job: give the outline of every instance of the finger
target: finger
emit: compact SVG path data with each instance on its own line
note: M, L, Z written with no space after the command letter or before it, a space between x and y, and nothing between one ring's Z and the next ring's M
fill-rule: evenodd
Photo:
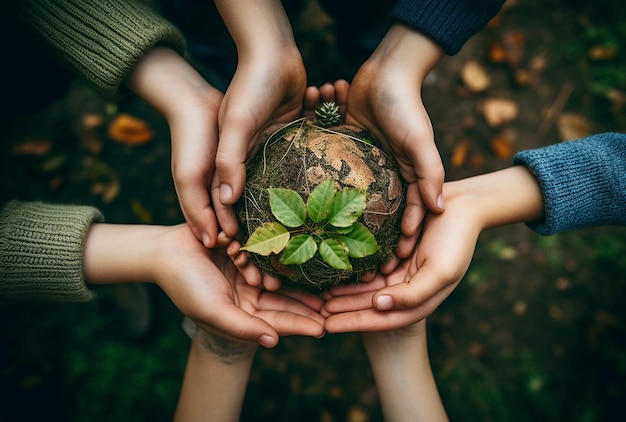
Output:
M195 236L208 248L213 247L217 244L218 228L216 215L211 205L207 181L203 180L195 175L178 172L173 169L173 177L175 181L175 187L183 215Z
M215 160L216 172L220 182L218 194L219 201L223 206L233 206L241 196L244 187L246 174L245 162L251 147L255 142L256 133L260 130L260 123L253 120L250 113L242 109L223 104L220 114L224 116L220 124L221 131Z
M255 317L242 310L233 304L226 303L219 307L219 312L215 312L205 319L212 322L209 324L204 323L202 319L194 318L190 316L201 328L225 337L240 341L253 342L268 348L274 347L278 342L279 338L279 334L271 325L261 318Z
M335 87L333 84L329 83L325 83L319 88L321 100L323 102L335 102Z
M401 261L400 261L399 257L394 254L392 254L392 256L384 263L380 266L380 272L383 274L389 274L395 270Z
M265 293L261 296L258 307L262 309L255 313L273 326L280 335L292 335L297 334L315 336L321 336L324 331L324 324L325 320L319 313L303 303L281 294L271 293Z
M405 327L420 320L420 315L413 310L407 310L384 312L380 312L370 309L353 312L341 313L329 316L326 320L325 328L328 333L353 332L369 332L393 330Z
M341 116L345 119L347 108L347 102L349 90L350 85L348 81L342 79L335 81L334 85L335 89L335 102L339 107L339 112Z
M401 231L402 235L408 238L414 237L418 232L419 227L423 221L426 211L423 203L419 195L418 185L416 183L412 183L407 186L406 195L405 208L403 212L401 224Z
M266 272L264 272L263 275L263 279L262 284L264 289L268 291L276 291L280 289L282 285L282 281L277 277L273 275Z
M212 181L212 188L211 186L212 197L216 199L214 202L214 208L217 220L225 236L229 238L236 238L239 234L239 223L233 207L222 204L219 200L220 190L220 180L217 174L214 174ZM218 239L217 243L219 244L220 240Z
M281 336L298 335L316 337L321 337L325 333L324 324L325 319L320 316L322 322L316 320L305 316L283 311L261 311L256 314L272 325Z
M409 153L409 159L413 164L417 178L417 184L420 196L427 208L434 213L438 214L444 211L445 206L442 193L445 174L440 155L434 143L430 143L427 147L422 147L418 149L414 148Z
M227 252L239 272L243 277L248 285L256 287L262 284L262 275L259 269L253 262L249 260L246 252L240 250L241 244L237 241L233 241L227 248Z
M383 289L386 285L385 278L380 274L376 274L374 278L367 283L357 283L334 286L326 290L327 294L331 297L340 296L344 296L356 294L368 291Z
M306 88L303 104L303 117L306 117L312 120L315 116L315 110L320 102L320 92L318 87L311 86Z
M302 303L306 306L318 312L321 309L325 302L319 295L315 295L311 293L301 289L283 289L277 293L298 301Z
M358 294L343 296L335 296L326 301L323 307L324 311L331 314L360 311L362 310L373 309L372 302L375 291L366 291Z
M441 299L436 305L440 304L452 291L459 282L461 277L451 279L450 276L443 275L436 269L434 264L429 263L425 263L411 278L408 282L392 285L377 292L374 298L374 304L377 310L402 309L406 309L422 307L426 303L436 297Z

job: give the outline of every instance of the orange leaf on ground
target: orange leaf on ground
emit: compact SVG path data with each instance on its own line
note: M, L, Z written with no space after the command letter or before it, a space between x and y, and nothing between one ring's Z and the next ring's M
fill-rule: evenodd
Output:
M508 55L503 43L499 40L495 40L490 44L488 53L489 59L492 63L505 63L508 59Z
M485 90L490 84L490 78L483 66L474 60L471 60L466 63L461 71L461 77L466 87L472 92L477 93Z
M154 133L145 121L125 113L120 113L109 125L108 130L108 134L110 138L116 141L130 145L141 145L151 141L154 137Z
M503 135L498 135L491 140L490 145L492 150L496 156L501 159L509 159L513 156L514 152L513 144L510 139Z
M36 139L29 139L22 142L14 146L12 149L13 154L18 155L35 156L39 156L39 157L47 155L51 151L52 147L52 143L47 139L38 138Z
M518 111L518 107L516 103L508 99L498 98L487 98L481 104L481 110L488 124L492 127L497 127L513 121L517 117Z
M469 151L469 143L467 140L463 140L455 145L452 152L451 162L451 166L455 168L461 167L465 163L468 151Z

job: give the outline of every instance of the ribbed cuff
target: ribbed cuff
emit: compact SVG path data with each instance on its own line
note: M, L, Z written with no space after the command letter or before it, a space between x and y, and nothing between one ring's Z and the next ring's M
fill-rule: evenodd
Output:
M408 25L432 39L443 48L447 55L455 55L467 41L472 36L480 30L498 13L504 2L500 0L469 1L465 0L399 0L392 10L390 15L393 20Z
M147 51L159 44L166 45L183 55L185 51L185 41L180 32L171 24L148 6L137 1L129 0L108 0L96 1L72 0L21 0L13 5L26 22L45 42L53 47L53 54L79 74L87 79L105 97L112 98L117 95L121 85Z
M11 201L0 210L0 294L6 297L45 300L81 302L92 300L95 294L87 288L82 269L83 252L86 236L93 223L103 221L103 216L97 209L85 206L73 206Z
M531 229L543 235L548 235L567 230L608 225L626 225L626 134L605 133L574 141L565 142L537 149L520 152L514 156L514 165L525 165L537 178L544 197L545 219L541 221L527 223Z

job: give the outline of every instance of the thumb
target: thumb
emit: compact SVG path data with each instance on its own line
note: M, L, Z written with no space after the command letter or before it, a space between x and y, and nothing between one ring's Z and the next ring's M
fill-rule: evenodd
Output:
M215 162L217 176L220 183L218 192L219 196L219 202L225 206L233 206L241 196L243 192L246 175L245 161L247 156L249 140L252 136L233 127L234 125L227 124L226 128L221 135L217 150Z
M437 307L452 291L460 280L455 279L451 280L439 273L434 265L429 265L425 264L406 282L395 284L379 290L374 296L372 300L375 308L380 311L407 309L421 309L422 318L431 314Z

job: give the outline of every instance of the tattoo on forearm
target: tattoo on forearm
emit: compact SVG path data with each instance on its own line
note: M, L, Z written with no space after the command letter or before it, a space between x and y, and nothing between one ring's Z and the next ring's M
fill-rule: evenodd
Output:
M255 352L256 346L240 342L229 340L212 334L199 328L191 319L185 318L183 322L183 329L188 336L194 341L198 342L205 350L211 353L222 363L229 365L249 359Z

